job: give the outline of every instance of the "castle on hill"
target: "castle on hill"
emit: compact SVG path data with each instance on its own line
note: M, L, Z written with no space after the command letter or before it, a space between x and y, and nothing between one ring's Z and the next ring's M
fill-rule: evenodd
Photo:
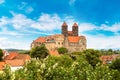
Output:
M56 50L58 48L63 47L67 48L69 52L80 51L82 51L86 49L87 43L86 45L86 40L85 36L79 36L78 26L75 22L72 27L72 31L68 31L68 26L65 21L62 25L62 33L60 34L56 34L48 36L42 37L41 36L35 40L33 40L33 42L31 44L31 48L36 47L34 46L38 46L42 44L46 44L45 45L48 50Z

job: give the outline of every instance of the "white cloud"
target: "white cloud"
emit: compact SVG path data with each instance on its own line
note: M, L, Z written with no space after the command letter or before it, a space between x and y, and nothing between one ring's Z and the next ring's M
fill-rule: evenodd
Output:
M101 25L100 29L113 32L117 32L120 31L120 23L117 23L111 26L108 26L104 24Z
M100 28L99 27L93 24L89 23L81 23L79 26L79 31L82 32L93 30Z
M58 29L62 28L59 26L63 23L60 22L62 22L60 17L56 14L51 15L47 14L45 14L43 13L37 20L37 21L32 24L31 27L34 28L44 31L52 31Z
M72 5L74 4L76 0L69 0L69 4Z
M1 37L0 40L0 42L4 40L5 40L9 39L5 37Z
M116 49L120 48L119 42L120 36L113 36L109 37L107 36L103 36L97 35L98 36L90 35L86 35L87 41L87 48L91 48L100 49L110 49L108 48Z
M26 13L30 13L35 10L30 6L26 8Z
M79 31L82 32L93 30L99 30L110 31L114 33L116 33L120 31L120 23L116 23L110 26L105 24L103 24L99 26L97 26L91 23L81 23L80 25L79 23L79 28L80 26Z
M0 43L0 48L5 49L11 48L14 49L24 49L29 50L30 48L30 42L26 42L25 41L25 45L23 45L24 42L20 42L7 40L1 40Z
M28 18L24 15L20 14L14 14L14 17L11 19L10 20L11 23L15 29L19 29L22 28L27 27L33 23L34 21Z
M115 49L118 48L116 49L120 48L119 42L120 36L119 32L118 34L116 34L119 30L120 32L120 23L114 24L111 26L110 26L103 24L99 26L93 25L95 24L87 23L82 23L79 25L79 29L80 33L84 33L84 32L91 31L91 30L94 31L98 30L109 31L113 32L115 35L113 36L105 36L105 34L100 33L96 35L92 34L92 35L86 33L87 34L83 34L86 36L87 40L87 44L88 48L103 49L107 49L111 48Z
M32 20L32 19L26 17L25 15L21 14L17 14L11 11L11 13L13 16L13 18L9 18L3 17L0 23L0 25L5 26L7 24L9 24L14 27L14 28L19 30L20 29L24 29L29 28L38 29L40 31L45 31L43 32L47 31L50 32L56 30L61 29L61 24L62 26L63 21L66 21L69 26L70 26L69 29L71 29L71 27L75 21L73 18L74 17L68 16L67 15L64 19L60 18L57 14L51 14L53 15L42 13L41 16L39 16L36 20Z
M21 11L22 10L26 7L27 3L25 2L21 2L20 6L19 4L18 7Z
M0 0L0 4L4 3L6 1L4 0Z
M19 10L22 10L26 12L26 13L30 13L35 10L34 9L32 6L28 5L29 4L25 2L21 2L21 4L17 6Z
M0 18L0 27L1 27L8 24L10 22L6 21L9 19L7 17L3 16L4 17Z
M14 31L4 30L0 32L0 35L8 35L18 37L19 36L23 36L28 35L30 34L26 34L20 33L16 31Z

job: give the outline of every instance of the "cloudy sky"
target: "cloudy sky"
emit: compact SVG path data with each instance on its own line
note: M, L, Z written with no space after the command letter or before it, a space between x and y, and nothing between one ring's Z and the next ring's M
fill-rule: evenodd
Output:
M88 48L102 49L106 49L110 48L115 49L120 49L120 4L119 6L120 1L118 0L0 0L0 48L7 48L26 49L30 49L30 44L32 41L40 36L45 36L55 34L60 34L61 32L61 26L64 21L69 25L69 30L71 30L71 27L75 21L79 26L79 35L85 35L87 39L87 44Z

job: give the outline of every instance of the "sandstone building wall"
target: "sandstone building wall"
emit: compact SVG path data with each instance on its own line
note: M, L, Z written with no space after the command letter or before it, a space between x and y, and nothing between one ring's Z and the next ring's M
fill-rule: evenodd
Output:
M87 46L86 41L86 40L85 36L79 36L78 31L79 33L78 28L78 26L75 22L72 27L72 31L68 31L68 25L64 22L62 26L62 34L57 34L49 36L44 37L40 37L35 40L33 40L33 42L31 44L31 48L36 47L34 46L38 46L42 44L46 44L45 45L48 50L56 50L58 48L63 47L67 48L69 52L77 51L81 51L85 50Z

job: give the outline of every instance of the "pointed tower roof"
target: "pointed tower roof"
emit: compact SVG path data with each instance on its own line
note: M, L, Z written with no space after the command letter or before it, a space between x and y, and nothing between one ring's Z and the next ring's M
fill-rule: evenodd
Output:
M74 23L73 26L78 26L77 23Z
M67 26L66 22L65 22L61 25L63 26Z

